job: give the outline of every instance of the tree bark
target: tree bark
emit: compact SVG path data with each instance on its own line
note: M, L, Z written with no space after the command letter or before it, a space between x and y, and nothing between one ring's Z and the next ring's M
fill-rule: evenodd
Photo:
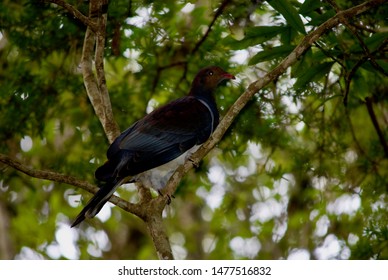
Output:
M119 128L114 118L108 91L106 85L104 66L104 52L106 32L106 23L107 17L106 10L108 5L107 0L102 1L96 0L91 0L89 6L89 16L97 26L97 30L95 33L92 28L88 26L86 30L85 35L81 61L84 84L90 101L94 110L102 125L109 142L112 143L115 138L120 134ZM93 71L93 60L95 60L95 64L96 76Z

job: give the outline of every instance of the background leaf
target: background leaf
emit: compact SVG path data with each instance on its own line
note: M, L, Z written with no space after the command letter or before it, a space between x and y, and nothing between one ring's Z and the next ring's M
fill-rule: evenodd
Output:
M334 62L324 62L326 63L321 63L310 67L306 67L303 71L298 74L296 83L294 84L294 88L298 91L302 91L306 89L306 84L310 82L318 80L328 74Z
M289 54L295 47L295 46L290 45L292 46L284 46L274 47L263 51L258 53L254 56L253 56L249 62L249 65L253 65L258 63L261 62L270 60L275 59L279 59L283 58Z
M303 34L306 34L305 28L301 18L294 6L287 0L271 0L267 2L277 11L282 15L283 15L289 25L293 27L294 29Z

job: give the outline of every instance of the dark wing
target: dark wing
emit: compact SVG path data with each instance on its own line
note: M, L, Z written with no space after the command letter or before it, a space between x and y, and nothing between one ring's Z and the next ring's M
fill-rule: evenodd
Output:
M168 162L176 158L195 145L203 143L211 134L213 130L218 123L218 113L209 111L210 107L192 96L186 96L157 109L137 122L121 134L112 144L107 152L108 162L96 171L96 178L103 181L108 181L118 177L124 177L135 175Z

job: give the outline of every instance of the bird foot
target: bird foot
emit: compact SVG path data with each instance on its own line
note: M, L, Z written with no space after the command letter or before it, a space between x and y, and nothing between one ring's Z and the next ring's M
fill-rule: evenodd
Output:
M159 195L163 197L166 196L167 196L167 205L170 205L172 201L172 198L176 198L175 197L174 195L170 195L168 194L164 195L159 189L158 191Z
M194 168L198 168L199 167L199 163L195 161L195 160L190 157L187 159L193 164Z

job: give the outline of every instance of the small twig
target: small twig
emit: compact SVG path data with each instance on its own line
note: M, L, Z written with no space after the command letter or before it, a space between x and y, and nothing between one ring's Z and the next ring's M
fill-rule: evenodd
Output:
M385 158L388 158L388 145L386 141L383 133L378 122L375 112L374 113L372 98L370 97L366 97L365 99L365 103L370 117L377 134L379 138L381 144L384 150L385 156Z
M191 52L191 56L192 55L196 52L197 52L200 47L204 42L210 33L213 25L214 25L215 22L222 13L223 11L230 1L231 0L224 0L220 6L217 10L212 20L207 29L207 30L200 40L197 42L195 46Z
M315 42L314 44L317 48L321 50L323 54L324 54L328 57L329 57L334 61L336 62L344 68L345 68L345 66L343 62L343 61L340 60L332 55L321 46L320 46L318 42Z
M358 33L356 28L352 25L348 21L347 17L341 15L340 20L350 31L357 39L365 54L368 59L371 63L373 67L374 67L379 71L387 75L387 74L383 68L378 64L372 55L368 47ZM337 13L341 11L340 9L334 0L326 0L329 4L333 6Z
M345 116L348 122L348 126L350 130L353 140L359 153L361 154L371 162L374 163L374 162L366 153L359 142L356 136L356 135L353 124L352 123L348 109L348 107L344 107L345 109Z
M84 15L77 9L73 6L62 0L44 0L46 1L57 5L63 8L71 14L72 16L80 21L86 26L92 29L93 32L97 32L97 30L98 28L96 23L94 22L88 17Z
M353 67L350 71L350 72L345 74L345 92L344 96L343 101L344 106L346 107L348 102L348 98L350 90L350 84L352 80L355 73L361 65L369 60L369 57L370 56L366 55L360 59ZM377 50L376 50L371 54L377 53L384 49L385 45L387 44L388 40L385 40L380 46ZM380 71L380 72L386 76L388 76L387 75L384 70ZM343 67L344 71L346 71L346 67ZM380 69L378 68L374 67L378 70Z
M186 79L187 74L188 70L188 64L186 64L188 63L184 64L183 72L181 76L181 77L176 85L175 90L178 90L179 85L181 84L184 79Z
M367 57L364 57L358 61L353 67L349 73L345 74L345 93L343 99L343 103L345 107L347 106L348 102L348 98L350 90L350 85L354 75L358 69L367 59Z

